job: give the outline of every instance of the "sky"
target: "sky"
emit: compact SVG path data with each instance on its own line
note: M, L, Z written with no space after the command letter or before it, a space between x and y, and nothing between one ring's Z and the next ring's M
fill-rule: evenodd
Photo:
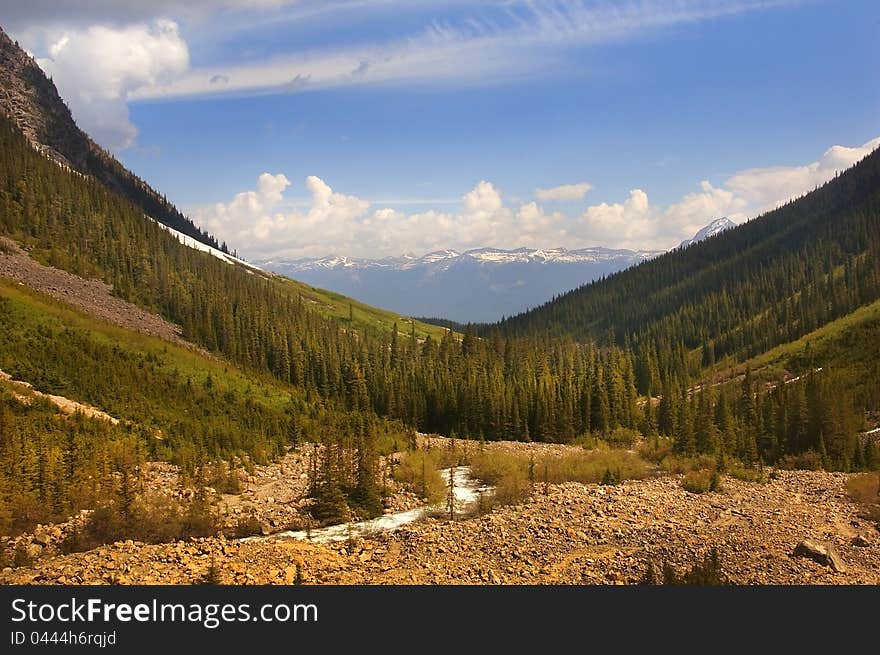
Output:
M672 247L721 215L742 222L817 187L880 145L880 3L870 0L407 0L190 0L185 4L170 0L0 0L0 25L26 48L55 82L80 126L206 229L250 260L326 256L384 257L442 249L598 246L655 249Z

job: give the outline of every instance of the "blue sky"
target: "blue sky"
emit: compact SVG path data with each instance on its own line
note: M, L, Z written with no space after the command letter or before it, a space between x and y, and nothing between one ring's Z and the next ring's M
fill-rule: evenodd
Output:
M250 258L316 256L332 253L379 257L441 248L600 245L639 248L668 248L721 214L741 221L815 187L877 146L880 133L880 5L866 1L679 0L512 2L195 0L182 10L171 1L69 1L61 11L50 0L35 0L10 12L4 26L29 49L53 78L82 126L191 216Z

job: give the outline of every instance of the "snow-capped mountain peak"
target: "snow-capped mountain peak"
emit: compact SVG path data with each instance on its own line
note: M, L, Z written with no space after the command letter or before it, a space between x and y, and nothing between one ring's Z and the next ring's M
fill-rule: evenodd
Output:
M438 250L426 254L416 260L420 263L425 264L429 264L456 258L461 255L455 250Z
M698 231L691 239L687 239L681 242L678 248L683 248L694 243L698 242L732 228L736 227L736 224L727 217L721 217L712 221L707 225Z

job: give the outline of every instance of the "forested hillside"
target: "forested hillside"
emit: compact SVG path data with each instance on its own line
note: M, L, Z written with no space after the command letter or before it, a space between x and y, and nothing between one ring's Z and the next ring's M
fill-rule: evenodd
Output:
M561 296L532 311L502 322L496 328L506 335L551 334L626 343L663 363L680 347L702 350L702 358L691 367L691 374L729 356L739 362L804 335L880 297L880 152L874 152L861 162L812 193L730 231L684 249L672 252Z
M295 444L307 441L340 447L326 449L321 465L321 482L329 491L353 495L375 494L372 476L378 454L402 448L411 436L400 423L385 421L370 412L363 400L363 378L356 375L347 381L342 400L326 404L266 374L239 370L234 366L162 340L101 322L39 294L0 279L0 369L13 379L30 382L36 389L98 407L121 421L117 425L82 416L62 421L56 409L43 401L14 399L23 392L9 383L0 384L0 533L8 519L16 529L62 517L72 509L93 506L117 488L113 475L128 471L148 460L167 460L180 465L183 472L195 476L210 462L244 457L255 463L267 463Z
M16 124L33 145L57 161L82 173L93 176L111 189L135 203L145 212L165 224L206 244L225 249L225 244L219 244L211 235L197 227L164 197L120 164L118 160L96 143L75 124L69 109L39 65L0 29L0 87L5 92L0 95L0 113Z
M470 334L461 339L448 332L441 340L404 333L360 330L345 320L325 317L304 300L296 284L260 275L184 246L125 199L108 192L99 182L67 172L29 147L15 128L7 124L0 131L0 230L28 247L32 256L54 266L109 282L117 295L152 310L183 327L184 337L255 372L265 372L304 391L309 397L344 401L352 376L363 375L371 410L425 430L488 438L571 439L591 429L586 399L592 387L614 396L607 401L613 421L635 427L632 365L623 353L613 350L601 354L589 345L542 340L481 340Z

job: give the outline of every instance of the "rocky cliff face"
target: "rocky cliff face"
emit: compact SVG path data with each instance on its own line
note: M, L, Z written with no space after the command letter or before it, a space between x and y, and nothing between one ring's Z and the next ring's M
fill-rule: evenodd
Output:
M16 124L34 147L62 163L78 170L86 169L89 152L101 149L77 128L69 109L59 95L54 85L45 75L34 60L0 29L0 110Z
M132 173L77 126L69 109L59 94L54 84L31 57L0 28L0 113L17 126L35 148L65 165L83 174L93 176L111 190L143 208L144 212L167 226L214 247L218 247L216 240L198 228L145 182Z

